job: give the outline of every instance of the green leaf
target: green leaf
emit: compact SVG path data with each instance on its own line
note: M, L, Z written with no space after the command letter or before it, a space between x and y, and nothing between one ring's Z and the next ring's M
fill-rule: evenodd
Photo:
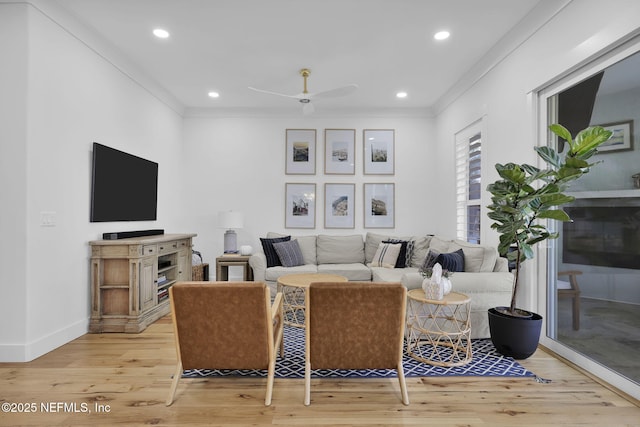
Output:
M540 198L541 202L544 207L558 206L572 202L575 200L575 197L559 193L549 194L541 195Z
M575 144L572 148L571 153L574 153L578 157L586 155L596 149L610 138L613 132L606 130L602 127L598 126L593 126L580 131L576 137Z
M572 137L570 132L563 126L559 124L553 124L549 126L550 130L559 137L564 139L571 145L572 141Z
M534 254L533 250L531 246L525 243L522 243L521 245L521 249L525 259L530 259L534 258Z
M547 210L543 211L538 214L538 218L543 219L547 218L548 219L552 219L564 222L571 221L571 219L568 214L564 211L560 209L555 209L553 210Z
M510 182L518 184L524 184L526 175L524 171L517 165L513 164L510 164L511 167L506 167L498 170L500 176L504 179Z
M590 166L588 162L587 161L580 158L572 157L567 157L565 160L566 165L570 168L580 169L589 167Z
M547 163L558 169L561 165L561 159L559 155L552 148L547 146L541 147L534 147L539 156Z

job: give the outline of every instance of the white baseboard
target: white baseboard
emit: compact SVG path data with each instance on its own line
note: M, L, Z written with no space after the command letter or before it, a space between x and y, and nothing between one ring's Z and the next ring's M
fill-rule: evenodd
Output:
M29 362L81 336L88 332L89 318L77 322L57 331L26 344L0 344L0 362Z

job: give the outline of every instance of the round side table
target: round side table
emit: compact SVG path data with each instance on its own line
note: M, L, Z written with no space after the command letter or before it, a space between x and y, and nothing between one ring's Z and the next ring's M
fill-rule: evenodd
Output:
M305 274L289 274L281 276L277 279L277 291L282 292L283 300L283 307L284 323L288 325L301 328L305 328L305 317L304 315L306 306L305 291L311 283L318 282L348 282L347 278L343 276L331 274L313 273L307 273Z
M408 302L407 327L408 334L407 347L408 354L415 359L428 364L447 367L461 366L470 362L472 357L470 314L470 307L471 299L466 295L456 292L451 292L441 300L426 299L424 289L414 289L407 292Z

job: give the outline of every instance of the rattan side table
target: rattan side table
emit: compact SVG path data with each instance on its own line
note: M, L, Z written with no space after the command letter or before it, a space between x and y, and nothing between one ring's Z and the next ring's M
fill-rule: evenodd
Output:
M284 324L300 328L305 328L305 322L306 300L305 301L306 290L312 282L348 282L347 278L339 275L318 273L301 273L299 274L289 274L281 276L277 279L277 288L278 292L282 292L283 298L283 302Z
M407 292L408 302L407 327L408 336L407 343L407 353L415 359L428 364L447 367L461 366L470 362L472 357L470 314L471 299L466 295L456 292L451 292L441 300L426 299L424 289L414 289Z

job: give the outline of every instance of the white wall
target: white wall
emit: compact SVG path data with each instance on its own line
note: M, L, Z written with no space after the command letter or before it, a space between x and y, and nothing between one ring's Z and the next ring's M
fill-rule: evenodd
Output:
M435 143L432 137L434 133L433 120L424 116L406 117L343 116L339 117L306 117L301 115L288 117L186 117L184 124L184 153L188 171L188 184L184 192L193 203L191 224L198 233L194 249L202 252L205 261L213 265L216 256L222 255L224 230L217 228L217 213L225 209L244 212L244 228L238 231L238 246L245 244L260 248L259 238L271 231L295 235L316 234L365 234L368 230L396 235L417 235L438 232L440 181L435 173L436 165L440 160L432 154ZM363 229L363 186L365 182L395 182L396 206L395 229ZM362 135L363 129L395 129L395 176L363 175L363 154ZM326 128L356 129L356 175L324 175L324 132ZM356 195L355 229L324 229L324 183L355 183ZM284 229L285 184L287 183L316 183L316 229ZM286 129L317 129L316 175L285 175L285 135Z
M535 34L527 39L505 59L495 64L490 71L440 110L437 119L437 155L442 158L453 158L453 141L454 134L479 118L484 117L483 124L486 130L483 134L483 187L498 178L493 164L511 162L537 164L537 159L533 147L538 144L536 117L535 92L572 69L592 58L639 28L637 18L640 11L640 2L620 0L605 3L595 0L584 0L571 2L554 17L539 28ZM455 224L455 205L453 195L454 169L451 163L443 162L439 164L438 174L444 183L451 183L447 191L443 192L445 199L443 205L448 212L446 223L441 224L443 229L451 229ZM537 288L546 284L534 275L535 266L530 262L524 281L525 288L518 305L531 309L544 310L544 300L537 306ZM498 241L497 233L489 229L489 219L481 225L483 242L496 245ZM490 194L484 191L482 205L490 204Z
M182 121L180 116L55 22L54 18L31 6L0 4L0 22L2 29L2 41L17 41L18 50L3 46L3 63L10 64L8 79L0 78L1 92L10 94L13 106L25 106L3 117L15 117L2 139L2 206L11 206L11 212L2 223L3 238L10 237L0 249L5 275L1 286L11 288L10 299L2 298L2 324L11 326L0 331L0 361L30 360L86 332L90 313L89 255L88 241L101 238L102 232L155 228L164 228L172 232L192 231L181 229L187 215L183 210ZM158 218L157 222L89 223L91 144L96 141L160 163ZM55 212L55 227L45 227L40 225L40 212ZM7 108L2 103L3 114Z
M25 212L27 201L26 134L26 109L27 77L25 72L27 63L27 5L1 5L0 10L0 54L3 59L0 69L0 204L2 211L0 215L0 234L4 243L0 247L0 269L3 273L3 278L0 282L0 323L5 326L0 329L0 355L12 360L22 360L23 349L21 345L26 334L26 324L24 320L24 314L27 308L25 277L27 270L27 243L25 238L26 220Z

